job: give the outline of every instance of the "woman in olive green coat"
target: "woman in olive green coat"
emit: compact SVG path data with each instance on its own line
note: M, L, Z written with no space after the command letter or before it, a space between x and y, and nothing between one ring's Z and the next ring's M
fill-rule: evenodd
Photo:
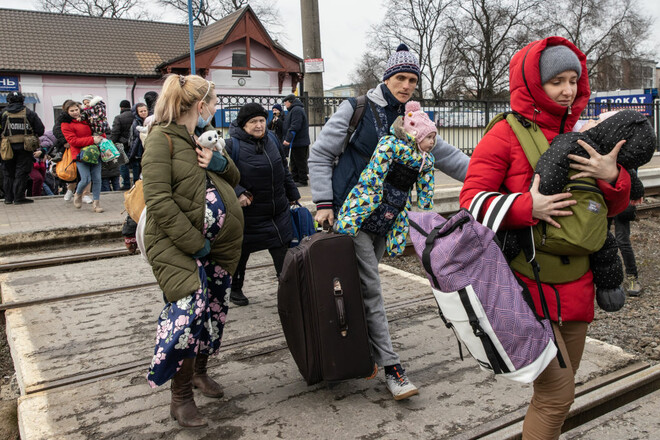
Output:
M167 302L159 318L155 351L147 379L153 388L171 379L171 415L183 427L205 426L206 422L199 414L193 398L193 385L209 398L223 396L222 387L206 374L207 357L219 349L227 311L226 293L231 283L230 275L236 268L240 255L243 230L242 211L233 189L240 177L238 170L226 153L204 148L197 143L197 138L202 132L213 129L209 123L215 112L216 97L213 83L195 75L171 75L166 80L155 108L155 122L147 137L142 161L144 194L147 207L145 234L146 254Z

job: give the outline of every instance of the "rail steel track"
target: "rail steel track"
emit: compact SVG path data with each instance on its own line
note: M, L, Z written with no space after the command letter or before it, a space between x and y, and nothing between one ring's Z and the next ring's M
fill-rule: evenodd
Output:
M104 259L122 257L128 255L125 248L119 248L103 251L96 251L82 252L65 256L47 257L25 260L11 261L0 264L0 273L7 272L49 267L88 261ZM638 215L643 218L654 216L660 214L660 202L646 203L637 207ZM411 246L407 244L405 254L410 256L413 252Z

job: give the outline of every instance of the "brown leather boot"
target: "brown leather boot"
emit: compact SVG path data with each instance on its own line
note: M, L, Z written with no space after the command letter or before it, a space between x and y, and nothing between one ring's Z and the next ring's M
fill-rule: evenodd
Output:
M170 414L178 422L181 427L194 428L207 426L207 422L200 414L194 400L192 379L193 373L194 358L189 358L184 360L181 367L171 380L171 399Z
M207 367L208 355L203 355L199 354L195 359L193 379L192 377L193 386L201 391L204 396L214 398L220 398L224 396L224 391L220 385L207 375Z
M78 209L80 209L82 205L82 194L74 193L73 202L74 207Z
M94 200L92 206L92 211L96 213L100 213L104 212L104 210L100 205L100 201L98 200Z

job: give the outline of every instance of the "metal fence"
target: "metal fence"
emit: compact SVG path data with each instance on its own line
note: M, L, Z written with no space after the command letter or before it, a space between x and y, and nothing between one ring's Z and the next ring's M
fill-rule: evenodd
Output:
M436 124L441 137L467 154L471 154L474 148L483 136L485 127L492 118L499 113L512 110L508 101L435 100L423 100L421 104L422 108ZM273 105L282 102L283 96L268 96L218 95L219 100L216 111L216 127L226 130L236 117L240 107L251 102L259 103L270 111ZM348 98L338 97L310 97L306 95L301 98L307 112L310 123L310 137L313 143L325 123L335 112L341 103ZM629 109L639 111L648 117L656 132L656 140L660 139L660 99L648 104L601 103L590 103L581 115L581 119L591 119L606 111ZM656 148L660 152L660 141Z

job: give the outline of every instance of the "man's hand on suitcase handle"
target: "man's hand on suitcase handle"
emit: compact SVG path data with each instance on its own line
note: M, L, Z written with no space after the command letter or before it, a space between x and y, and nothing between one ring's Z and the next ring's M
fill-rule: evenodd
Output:
M326 222L331 226L333 226L334 222L334 214L332 209L328 209L318 209L315 215L315 220L316 220L318 224L323 226L324 222Z

